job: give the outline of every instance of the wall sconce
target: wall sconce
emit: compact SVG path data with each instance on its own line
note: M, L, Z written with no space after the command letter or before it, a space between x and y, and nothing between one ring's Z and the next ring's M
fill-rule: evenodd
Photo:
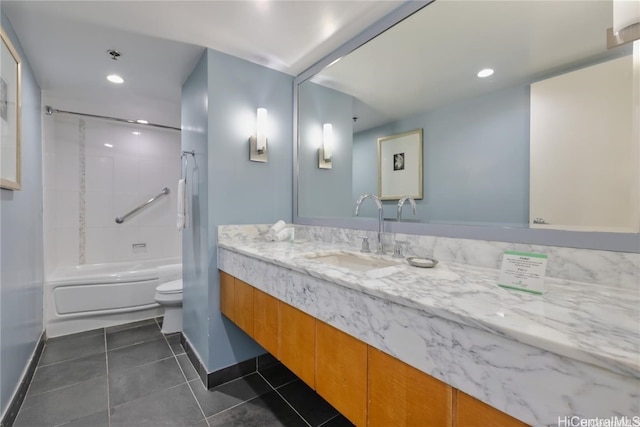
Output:
M267 154L267 135L266 131L267 125L267 108L257 108L256 131L256 135L250 137L250 160L257 162L267 162L268 159Z
M332 153L334 140L333 135L332 124L328 123L323 124L322 140L322 144L318 151L318 157L319 161L318 166L321 169L332 169Z
M607 48L611 49L636 40L640 40L640 0L613 0L613 27L607 30Z

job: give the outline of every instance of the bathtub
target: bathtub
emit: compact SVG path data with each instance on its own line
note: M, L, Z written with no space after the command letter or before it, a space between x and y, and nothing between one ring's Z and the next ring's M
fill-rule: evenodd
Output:
M162 315L162 308L154 301L155 289L162 282L182 278L181 258L167 258L145 261L125 262L59 267L46 279L44 293L45 303L46 331L48 338L151 318ZM163 279L159 277L159 266L168 266L163 269Z

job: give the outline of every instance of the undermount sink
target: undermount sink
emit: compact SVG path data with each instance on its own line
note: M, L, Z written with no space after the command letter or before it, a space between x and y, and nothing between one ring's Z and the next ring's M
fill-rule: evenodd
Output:
M330 265L347 268L358 271L367 271L400 265L402 261L391 260L369 255L357 253L339 251L339 252L322 253L309 255L305 256L305 258Z

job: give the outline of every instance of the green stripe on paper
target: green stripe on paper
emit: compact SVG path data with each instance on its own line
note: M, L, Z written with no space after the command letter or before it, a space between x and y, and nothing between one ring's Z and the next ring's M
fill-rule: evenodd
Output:
M529 253L523 252L509 251L505 251L505 254L511 255L522 256L547 259L547 255L545 254Z
M512 286L500 284L497 284L500 286L504 288L521 291L527 292L533 294L542 295L542 293L543 292L534 290Z

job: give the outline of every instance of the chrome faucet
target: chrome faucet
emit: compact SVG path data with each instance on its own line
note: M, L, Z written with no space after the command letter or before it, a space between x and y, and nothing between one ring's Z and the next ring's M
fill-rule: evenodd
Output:
M360 206L363 201L368 198L374 200L377 206L378 210L378 244L376 254L383 255L384 251L382 239L383 229L383 206L381 200L374 194L369 193L362 195L357 199L355 209L355 215L358 216Z
M413 214L415 217L416 213L416 203L414 199L408 196L403 196L399 201L397 207L397 221L400 222L401 220L402 214L402 210L403 206L406 201L409 201L412 207Z

